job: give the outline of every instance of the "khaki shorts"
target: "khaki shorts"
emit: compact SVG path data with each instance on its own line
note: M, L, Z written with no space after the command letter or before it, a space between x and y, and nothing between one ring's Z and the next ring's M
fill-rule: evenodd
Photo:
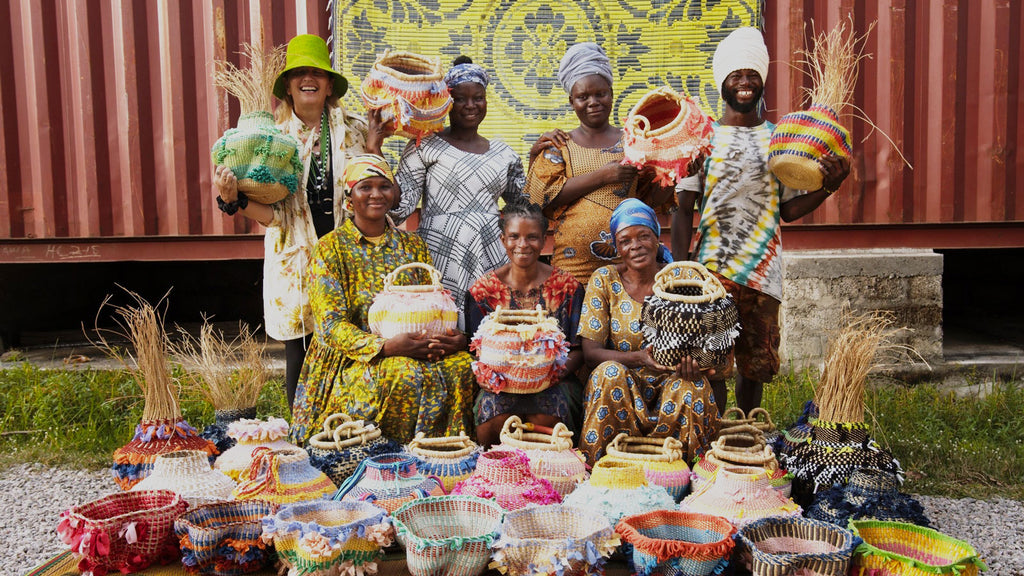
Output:
M740 333L730 357L722 367L716 367L715 379L726 379L733 375L733 358L737 369L744 379L764 383L770 382L780 369L779 349L781 338L779 319L780 302L774 298L751 288L736 283L720 275L715 273L725 288L732 296L739 312Z

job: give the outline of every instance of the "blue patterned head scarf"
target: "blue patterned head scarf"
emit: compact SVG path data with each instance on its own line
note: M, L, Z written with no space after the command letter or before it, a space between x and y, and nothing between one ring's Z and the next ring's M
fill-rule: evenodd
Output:
M628 227L640 225L650 228L658 238L661 234L661 228L654 210L643 202L635 198L629 198L621 202L613 212L610 221L610 228L613 246L615 245L617 232ZM658 261L667 263L673 261L671 254L663 244L659 244Z
M613 84L612 70L610 61L605 52L600 46L592 42L585 42L574 45L567 50L560 62L558 73L558 80L566 92L571 94L572 87L581 79L590 75L598 75L607 80L610 86Z
M454 66L445 74L444 81L449 89L466 82L474 82L479 84L486 88L489 83L489 76L486 70L482 66L472 63L462 63Z

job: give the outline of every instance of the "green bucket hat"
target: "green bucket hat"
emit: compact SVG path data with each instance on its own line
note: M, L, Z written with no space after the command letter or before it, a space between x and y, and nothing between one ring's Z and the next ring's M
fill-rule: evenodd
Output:
M348 86L347 80L331 67L329 51L325 41L317 35L306 34L294 37L288 44L286 54L286 66L276 80L273 89L273 94L279 99L284 100L286 95L285 80L286 74L291 70L303 67L311 67L323 70L331 74L333 79L333 95L340 97L344 95Z

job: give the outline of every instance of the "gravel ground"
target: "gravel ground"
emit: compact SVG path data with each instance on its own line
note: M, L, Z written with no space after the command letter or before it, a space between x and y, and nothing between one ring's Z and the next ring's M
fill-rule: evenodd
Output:
M108 471L87 472L63 470L29 464L14 467L0 474L0 492L4 497L4 505L0 515L0 550L6 551L0 558L0 575L22 574L65 549L54 532L60 512L74 505L90 501L117 490ZM978 550L989 566L990 576L1024 576L1024 502L1002 499L987 501L930 497L919 497L934 526L945 534L968 541Z

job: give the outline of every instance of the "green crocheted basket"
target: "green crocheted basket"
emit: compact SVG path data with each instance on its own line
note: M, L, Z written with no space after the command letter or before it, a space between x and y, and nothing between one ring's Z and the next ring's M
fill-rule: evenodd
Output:
M249 199L264 204L271 204L285 198L297 189L303 168L296 139L282 132L275 126L272 114L263 110L239 116L237 128L229 129L214 145L211 151L212 159L215 165L222 165L232 170L237 179L239 192L244 192Z

